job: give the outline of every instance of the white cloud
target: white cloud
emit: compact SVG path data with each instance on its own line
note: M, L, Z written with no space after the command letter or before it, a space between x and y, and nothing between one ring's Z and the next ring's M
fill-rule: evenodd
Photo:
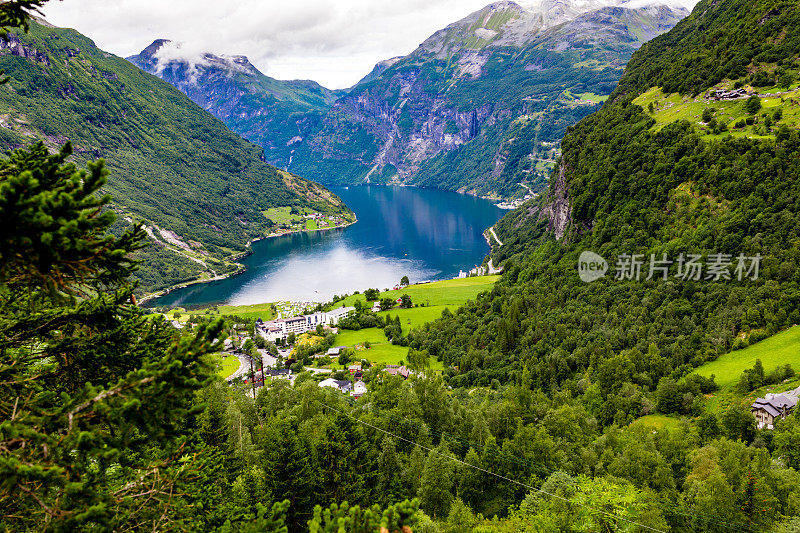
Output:
M342 88L352 85L372 69L379 60L410 52L433 32L485 5L487 0L300 0L289 2L273 0L167 0L62 0L49 2L44 11L47 20L58 26L74 28L90 37L103 49L121 56L136 54L157 38L166 38L183 43L184 48L193 52L208 51L216 54L245 55L264 73L280 79L313 79L331 88Z
M435 31L487 5L490 0L297 0L290 2L274 0L83 0L51 0L43 10L48 21L58 26L74 28L90 37L103 49L122 56L136 54L158 37L183 43L184 48L195 53L206 51L219 54L248 56L251 62L265 74L281 79L313 79L331 88L348 87L368 73L379 60L409 53ZM697 0L671 0L693 4Z

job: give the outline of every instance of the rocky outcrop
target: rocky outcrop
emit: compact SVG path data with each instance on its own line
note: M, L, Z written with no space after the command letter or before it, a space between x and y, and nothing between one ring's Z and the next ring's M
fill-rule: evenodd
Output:
M8 33L4 39L0 37L0 53L9 53L14 56L25 58L50 66L50 61L47 54L33 47L23 44L15 33Z
M571 223L571 211L567 178L567 169L566 164L562 161L559 167L556 181L551 186L547 200L539 213L539 220L548 220L548 228L555 236L557 240L562 239Z

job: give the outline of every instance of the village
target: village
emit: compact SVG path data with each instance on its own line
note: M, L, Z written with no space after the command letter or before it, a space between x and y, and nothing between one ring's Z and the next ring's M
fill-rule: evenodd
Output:
M239 362L239 368L226 378L230 384L239 381L250 386L250 394L256 394L257 390L275 380L284 380L293 384L301 372L307 372L317 379L319 387L332 388L357 400L367 392L367 386L364 380L364 371L372 365L367 361L350 360L354 349L364 349L364 347L333 346L313 356L315 360L328 363L333 360L346 361L341 370L304 365L296 356L296 350L304 335L336 335L339 331L337 327L340 321L353 315L356 311L356 307L342 307L327 311L319 311L309 314L264 321L256 319L253 339L245 333L240 334L243 325L234 325L232 336L225 340L222 356L236 358ZM407 379L410 375L420 373L398 364L384 364L380 370L386 374ZM380 311L380 303L376 302L371 311ZM258 348L266 343L268 348ZM351 356L342 358L347 352ZM399 298L397 304L402 304Z
M324 230L345 227L354 221L342 215L334 214L324 214L307 208L285 207L276 207L263 212L264 216L273 223L268 237L275 237L301 231Z

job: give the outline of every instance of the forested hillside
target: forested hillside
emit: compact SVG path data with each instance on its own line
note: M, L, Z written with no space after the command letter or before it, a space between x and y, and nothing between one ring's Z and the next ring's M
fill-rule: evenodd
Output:
M153 290L204 275L220 274L235 267L224 260L244 249L247 242L266 233L270 223L262 211L275 206L311 207L322 212L349 212L340 200L320 186L278 170L264 162L263 149L243 140L165 81L145 73L124 60L99 50L92 41L72 30L31 23L30 33L12 33L0 45L0 66L11 80L0 89L0 146L9 150L42 138L52 150L70 141L78 162L104 157L112 174L104 190L114 196L112 208L128 219L144 219L155 246L141 253L144 263L137 274L144 290Z
M134 258L147 235L140 225L109 235L115 216L103 194L109 175L103 161L69 165L68 150L53 155L40 143L0 159L0 529L11 531L170 531L359 533L752 532L800 532L800 410L760 430L749 408L752 395L798 387L800 380L791 365L765 369L760 358L736 380L737 395L721 406L714 372L691 372L702 363L741 354L749 358L776 348L783 364L797 343L796 327L768 345L755 343L800 320L800 209L800 133L795 123L800 52L799 4L785 0L702 0L687 21L640 51L604 108L570 129L547 195L507 215L495 229L503 242L491 254L506 270L493 289L426 327L405 332L402 321L376 317L362 302L340 329L370 327L382 320L395 345L409 346L407 377L364 359L361 378L368 390L359 399L320 384L327 377L304 370L314 356L293 363L293 382L276 377L259 389L239 381L227 385L216 373L223 338L253 335L254 317L194 314L191 325L175 330L162 315L147 315L132 303ZM736 41L748 60L745 71L724 69L710 58L729 61L728 51L697 44L697 26L717 42ZM0 5L0 27L21 26L20 8L41 5L41 0L14 0ZM446 363L441 374L430 369L431 354ZM661 82L652 88L641 74L644 68ZM332 375L348 381L347 366ZM730 393L730 375L718 383Z

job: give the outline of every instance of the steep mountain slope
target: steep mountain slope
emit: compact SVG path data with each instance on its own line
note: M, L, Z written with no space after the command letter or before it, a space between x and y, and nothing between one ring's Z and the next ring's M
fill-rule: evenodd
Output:
M525 192L521 182L541 188L554 161L559 141L566 128L596 109L597 104L610 94L632 52L645 41L671 28L687 12L663 6L632 8L608 6L615 2L568 2L561 0L546 0L530 10L508 1L495 3L432 35L415 52L383 69L379 75L359 84L337 101L323 119L318 132L299 143L290 170L325 183L400 182L487 194L520 195Z
M263 149L244 141L166 82L145 73L128 62L98 49L92 41L72 30L33 24L29 34L10 34L7 41L0 41L0 66L11 80L0 88L0 146L9 149L25 145L41 137L53 149L70 140L74 144L76 162L103 157L112 171L106 189L114 197L115 207L126 219L144 219L154 240L160 245L144 253L143 289L155 289L202 275L220 274L234 267L225 261L231 254L242 252L249 240L265 235L270 225L262 211L275 206L292 206L351 215L341 201L320 186L278 170L263 161Z
M224 122L231 129L251 141L264 147L267 161L281 167L286 167L289 163L294 144L303 137L342 92L329 90L312 81L303 80L281 81L266 76L256 69L245 56L218 56L207 52L196 57L184 52L179 44L159 38L139 54L127 59L145 71L158 76L179 89L196 103Z
M492 251L493 264L505 262L506 272L494 291L449 320L441 320L412 343L459 367L450 383L484 383L526 375L541 387L563 387L594 402L604 400L605 423L624 423L648 410L633 399L637 393L681 377L700 364L772 334L800 321L800 209L800 128L800 4L784 0L702 0L689 17L636 52L616 91L602 109L573 127L562 141L563 153L546 195L509 214L495 228L503 244ZM578 274L579 261L600 279L586 284ZM744 95L730 92L737 86Z

